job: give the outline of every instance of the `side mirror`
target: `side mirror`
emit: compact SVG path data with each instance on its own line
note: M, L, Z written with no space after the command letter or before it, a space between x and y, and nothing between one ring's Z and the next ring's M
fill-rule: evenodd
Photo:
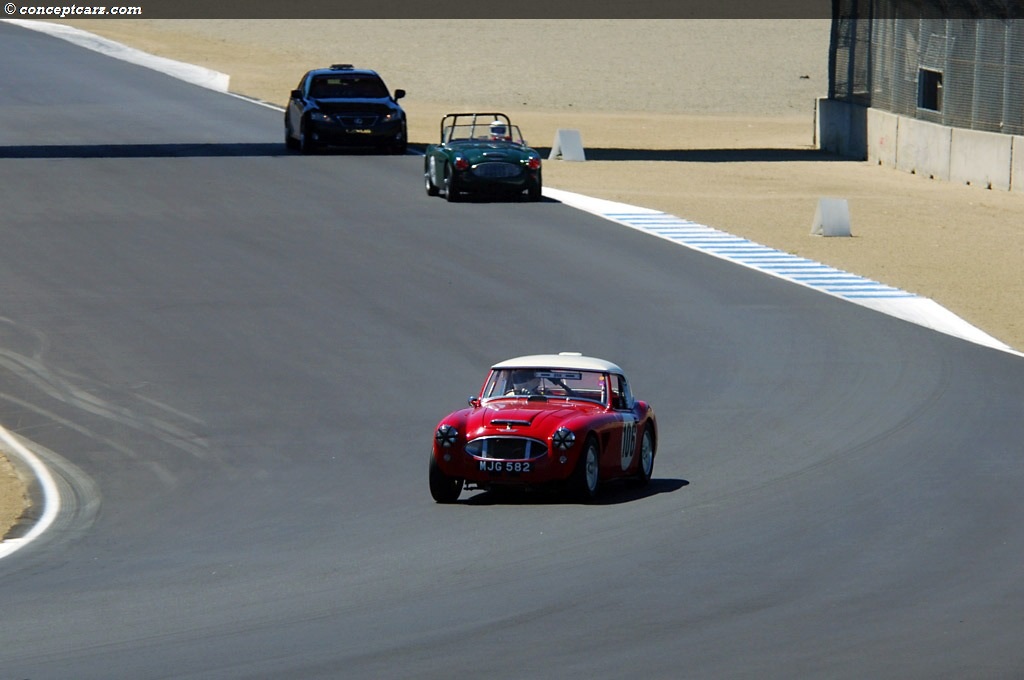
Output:
M396 101L406 96L406 91L403 89L396 89L393 97Z
M475 408L479 407L481 404L481 400L476 396L470 396L468 399L468 404Z
M291 91L290 95L291 99L301 99L303 95L302 96L302 91L299 89L295 89Z

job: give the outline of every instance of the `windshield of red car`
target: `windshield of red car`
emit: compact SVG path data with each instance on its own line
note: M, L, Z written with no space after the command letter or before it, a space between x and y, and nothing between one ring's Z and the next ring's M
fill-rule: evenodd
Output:
M499 398L514 398L534 396L542 396L550 398L577 399L606 404L607 388L607 379L606 374L594 371L560 369L552 368L503 368L492 370L480 396L484 400Z

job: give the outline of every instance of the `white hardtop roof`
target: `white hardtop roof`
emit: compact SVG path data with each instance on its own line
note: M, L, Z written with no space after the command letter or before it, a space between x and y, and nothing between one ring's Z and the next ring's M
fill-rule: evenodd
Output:
M530 355L512 358L496 364L491 368L551 368L594 371L625 375L618 365L602 359L584 356L579 353L571 352L564 352L557 354L548 354Z

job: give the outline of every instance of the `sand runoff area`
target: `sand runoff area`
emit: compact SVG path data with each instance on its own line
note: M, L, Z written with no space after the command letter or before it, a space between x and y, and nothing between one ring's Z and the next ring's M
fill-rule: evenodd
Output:
M659 210L929 298L1015 350L1024 348L1024 195L938 181L815 152L814 101L828 93L829 20L356 20L72 20L64 23L154 54L203 66L230 75L230 90L281 106L305 70L341 62L378 70L392 89L403 88L412 144L436 140L440 116L450 111L507 111L533 146L550 147L558 128L579 129L588 158L587 162L546 161L544 171L545 186ZM844 198L848 201L852 236L827 238L809 234L819 198ZM0 459L0 536L23 508L22 486Z

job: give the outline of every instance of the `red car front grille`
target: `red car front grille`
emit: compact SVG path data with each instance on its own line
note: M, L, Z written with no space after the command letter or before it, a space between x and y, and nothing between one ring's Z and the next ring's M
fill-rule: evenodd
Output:
M466 447L467 452L476 457L481 458L500 460L527 460L541 457L547 454L547 447L540 441L522 437L486 437L469 442Z

